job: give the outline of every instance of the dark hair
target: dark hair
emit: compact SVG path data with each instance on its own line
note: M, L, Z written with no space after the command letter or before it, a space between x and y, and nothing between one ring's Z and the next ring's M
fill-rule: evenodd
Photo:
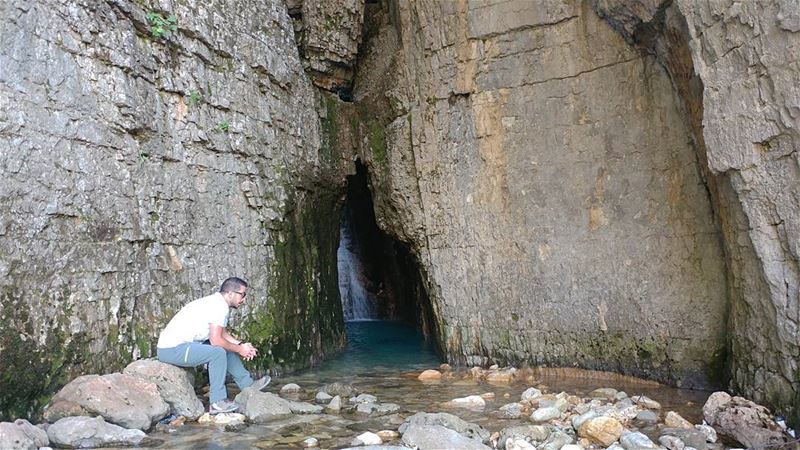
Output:
M248 286L247 282L237 277L230 277L225 280L222 284L219 291L220 293L235 292L241 287L246 287Z

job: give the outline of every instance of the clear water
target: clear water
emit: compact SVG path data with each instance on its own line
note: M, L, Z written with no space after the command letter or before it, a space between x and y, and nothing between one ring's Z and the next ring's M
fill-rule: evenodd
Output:
M438 367L442 361L436 354L432 344L426 343L421 333L413 327L401 323L381 321L352 321L344 323L348 341L346 348L338 355L324 362L321 367L305 372L299 375L310 375L325 382L346 379L368 374L375 376L388 373L395 374L402 371L419 370Z
M377 321L347 322L348 346L344 351L318 368L273 379L269 392L278 393L283 384L298 383L303 390L296 400L312 402L320 386L335 381L351 384L362 392L377 396L380 402L400 404L400 413L376 418L345 413L336 415L298 415L261 425L252 425L240 432L226 432L214 425L187 424L168 433L155 431L150 436L160 442L158 449L302 449L302 440L312 436L319 440L319 448L330 449L349 447L354 438L365 431L396 430L405 418L417 412L449 412L494 432L513 425L528 423L527 419L497 419L489 414L510 402L518 401L522 392L532 385L551 393L566 392L582 396L599 387L610 387L625 391L630 395L644 394L662 403L662 414L673 409L695 424L701 421L702 407L709 393L636 382L622 377L591 378L578 371L541 371L533 379L519 380L510 384L492 384L472 379L465 370L457 371L453 379L436 382L421 382L416 378L420 370L439 367L440 359L417 331L410 327L395 323ZM442 404L453 398L492 393L483 410L452 409ZM641 431L656 439L656 429L642 429ZM234 387L229 393L232 398L236 393ZM384 444L399 445L399 440Z

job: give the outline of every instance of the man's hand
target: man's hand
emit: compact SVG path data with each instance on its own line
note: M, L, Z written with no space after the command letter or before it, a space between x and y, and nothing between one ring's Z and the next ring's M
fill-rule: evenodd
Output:
M243 359L249 361L253 359L257 354L257 350L250 342L240 344L240 349L238 353Z

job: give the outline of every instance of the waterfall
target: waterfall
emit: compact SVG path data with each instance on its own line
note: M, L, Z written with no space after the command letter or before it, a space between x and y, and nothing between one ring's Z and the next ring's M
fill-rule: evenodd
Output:
M366 289L368 281L365 275L364 268L358 254L359 246L355 238L352 234L348 212L346 207L340 227L340 240L337 252L339 287L345 321L373 320L377 318L374 295Z

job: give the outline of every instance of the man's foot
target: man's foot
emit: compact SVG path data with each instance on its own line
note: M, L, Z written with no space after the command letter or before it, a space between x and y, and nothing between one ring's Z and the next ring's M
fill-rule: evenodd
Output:
M221 413L227 413L236 411L238 408L238 404L230 400L226 399L218 402L212 403L209 407L209 414L213 415Z
M250 386L261 392L266 392L267 385L270 383L271 379L270 375L265 375L265 376L253 382L254 383Z

